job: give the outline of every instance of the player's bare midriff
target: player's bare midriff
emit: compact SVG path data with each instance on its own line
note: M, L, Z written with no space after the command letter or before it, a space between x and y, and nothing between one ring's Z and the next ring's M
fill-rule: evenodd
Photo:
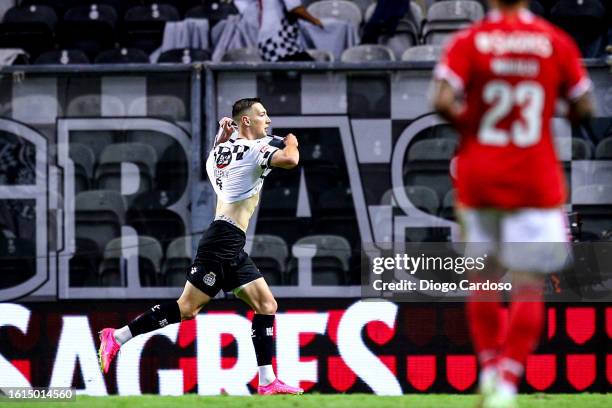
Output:
M248 198L240 201L229 203L225 203L221 198L217 197L217 201L215 219L221 219L231 223L233 221L234 224L246 233L250 219L253 214L255 209L259 202L260 194L258 193Z

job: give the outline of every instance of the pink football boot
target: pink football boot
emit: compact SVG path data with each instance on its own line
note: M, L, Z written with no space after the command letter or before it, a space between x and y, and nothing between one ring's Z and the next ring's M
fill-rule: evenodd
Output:
M105 328L99 332L99 337L101 342L98 354L100 367L105 375L108 371L111 363L120 349L120 344L116 341L114 337L114 333L115 329L111 328Z
M261 395L287 394L298 395L303 394L304 390L302 388L289 386L276 378L273 382L267 385L258 387L258 394Z

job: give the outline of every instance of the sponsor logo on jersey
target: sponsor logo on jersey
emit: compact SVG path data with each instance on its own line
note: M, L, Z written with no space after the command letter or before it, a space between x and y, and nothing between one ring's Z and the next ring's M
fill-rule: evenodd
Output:
M223 168L229 165L232 159L232 153L230 148L223 146L219 146L218 150L215 154L215 160L217 168Z
M216 280L216 274L212 272L209 272L203 277L203 281L206 285L211 286L212 286L215 284Z
M552 44L549 38L543 34L527 32L518 32L508 33L496 30L491 32L483 32L476 34L475 41L476 48L482 53L487 54L499 55L512 53L515 54L531 54L545 58L552 55Z

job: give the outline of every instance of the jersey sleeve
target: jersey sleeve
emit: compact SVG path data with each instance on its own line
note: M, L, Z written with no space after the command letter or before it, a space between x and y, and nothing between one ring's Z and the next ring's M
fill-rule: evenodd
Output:
M559 66L561 74L561 96L570 101L575 101L587 92L591 87L591 82L582 62L580 52L576 44L572 38L567 35L559 33L559 47L558 54L560 58L559 62Z
M272 156L275 152L279 150L279 149L266 143L257 147L256 160L257 164L263 169L267 169L271 168L271 162Z
M471 45L469 33L465 30L457 34L450 40L434 70L434 77L438 80L445 80L458 92L462 92L469 79L471 67L470 64Z

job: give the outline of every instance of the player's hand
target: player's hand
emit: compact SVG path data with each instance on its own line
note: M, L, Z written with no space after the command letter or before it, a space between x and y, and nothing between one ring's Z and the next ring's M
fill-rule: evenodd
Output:
M284 141L285 145L292 145L296 147L298 147L298 141L295 135L291 133L284 138Z
M231 118L227 117L223 117L219 122L220 130L221 134L218 138L217 140L217 144L227 142L225 141L229 140L231 136L235 130L233 126L232 126L234 122Z
M320 19L316 18L315 17L312 23L316 26L321 27L319 28L323 29L325 28L323 24Z

